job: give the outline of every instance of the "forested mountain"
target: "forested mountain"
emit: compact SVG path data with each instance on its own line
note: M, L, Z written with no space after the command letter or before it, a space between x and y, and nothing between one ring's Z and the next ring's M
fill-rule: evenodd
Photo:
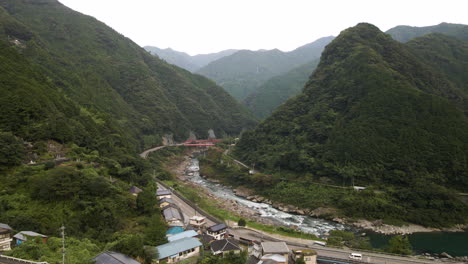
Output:
M443 23L434 26L420 27L402 26L398 26L388 30L386 33L391 35L395 40L402 42L407 42L414 38L426 35L432 33L439 33L450 36L458 38L465 41L468 41L468 25L458 24Z
M256 124L249 112L219 86L202 76L193 74L159 59L97 20L69 9L55 0L0 0L0 142L0 222L7 223L17 231L31 230L50 236L48 244L39 244L32 240L8 253L14 256L52 263L61 261L59 233L61 224L66 225L67 243L71 249L67 254L67 263L85 263L102 250L113 249L150 263L155 254L146 250L143 245L159 245L166 242L166 227L154 198L156 187L152 177L167 174L160 162L164 157L150 157L151 162L140 158L136 153L143 148L160 144L162 135L173 134L176 139L186 139L191 129L200 137L206 138L208 129L213 128L218 136L238 133L243 129ZM128 192L133 184L144 190L136 198Z
M466 114L468 97L463 77L458 75L466 65L466 43L440 35L432 35L416 39L405 45L394 40L370 24L360 24L342 32L324 51L318 66L301 94L281 106L254 130L244 133L236 148L236 156L272 174L263 180L269 184L259 186L281 192L281 197L289 197L288 190L305 197L313 197L313 183L326 182L338 185L361 185L380 192L352 193L340 199L334 198L315 197L313 201L298 199L291 201L318 206L333 206L341 208L346 215L356 217L395 219L428 225L439 226L466 222L468 218L468 207L459 201L453 193L468 191L468 122ZM282 188L274 188L281 183Z
M178 139L185 139L192 129L199 137L206 137L208 129L213 128L217 135L238 133L244 128L254 124L246 109L240 105L220 87L210 80L169 64L151 55L130 40L93 18L73 11L54 0L21 0L19 1L0 1L1 8L3 41L12 45L28 60L42 69L50 82L57 86L65 95L89 112L93 112L110 117L136 141L138 147L158 144L162 135L172 133Z
M164 60L170 63L185 69L189 71L194 72L203 67L211 62L226 56L228 56L236 52L238 50L231 49L222 51L215 53L204 54L200 54L192 56L184 52L180 52L169 48L165 49L161 49L157 47L151 46L145 46L144 49Z
M283 52L279 50L262 50L256 51L242 50L235 53L212 62L196 72L215 81L233 96L240 101L244 100L247 96L266 81L273 77L286 72L320 57L322 50L334 37L326 37L298 48L290 52Z
M260 86L245 99L243 103L247 106L256 117L263 119L269 116L278 106L287 101L291 97L300 93L312 73L315 69L320 59L316 59L310 62L293 69L283 74L273 77Z

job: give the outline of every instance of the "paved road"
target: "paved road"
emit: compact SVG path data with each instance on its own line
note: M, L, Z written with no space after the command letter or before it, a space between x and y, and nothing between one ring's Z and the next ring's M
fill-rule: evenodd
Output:
M184 218L187 225L189 219L193 216L195 215L207 217L201 213L202 212L197 211L191 206L189 205L179 197L173 193L172 198L172 199L176 205L180 208L184 216ZM212 226L216 224L216 223L207 218L205 221L206 221L206 227ZM166 189L165 187L159 184L157 188Z
M144 158L145 160L149 154L150 153L154 151L156 151L160 149L167 147L165 146L159 146L157 147L156 147L149 149L146 150L141 153L140 152L140 157Z
M339 258L345 260L347 260L350 253L353 252L360 253L364 256L362 262L366 263L385 264L405 264L428 263L433 264L437 262L428 260L423 260L415 259L408 257L401 257L397 256L373 253L354 251L342 249L330 248L318 245L313 245L311 240L310 244L305 244L288 241L285 241L291 249L313 249L317 251L319 257L326 257ZM251 240L264 241L278 241L278 239L272 237L253 230L237 228L231 229L228 231L237 239L241 237Z

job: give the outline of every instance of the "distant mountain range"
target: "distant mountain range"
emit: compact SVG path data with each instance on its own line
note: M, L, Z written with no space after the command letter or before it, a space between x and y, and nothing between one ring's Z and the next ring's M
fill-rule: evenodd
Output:
M334 37L325 37L311 43L298 48L290 52L283 52L277 49L271 50L262 50L258 51L242 50L235 53L212 62L196 72L213 80L224 88L233 96L240 101L242 101L266 81L273 77L286 72L320 57L322 50Z
M205 66L211 62L219 59L223 57L228 56L238 51L234 49L225 50L217 53L203 54L192 56L186 53L182 52L176 51L170 48L165 49L161 49L157 47L151 46L146 46L143 48L151 53L151 54L156 55L160 58L171 64L175 65L190 71L194 72Z
M414 38L418 37L432 33L439 33L450 36L455 37L462 40L468 40L468 28L466 25L460 24L440 23L442 24L432 26L420 27L402 26L398 26L388 30L386 33L391 35L393 39L402 42L407 42Z

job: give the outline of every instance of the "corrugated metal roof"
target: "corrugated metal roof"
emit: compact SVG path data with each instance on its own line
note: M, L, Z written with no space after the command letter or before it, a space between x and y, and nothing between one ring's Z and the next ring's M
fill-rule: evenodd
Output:
M123 254L116 252L110 251L106 251L93 258L95 262L95 264L140 264L140 263L133 259Z
M38 237L38 236L43 238L47 238L47 236L31 231L22 231L13 236L15 238L23 241L27 241L27 237Z
M202 246L201 242L197 239L192 237L188 238L184 238L162 245L155 247L158 251L158 259L162 259L179 254L181 252L198 247Z
M198 233L193 230L189 230L171 236L167 238L169 242L170 242L184 238L189 237L194 237L198 235Z
M227 227L224 223L220 223L222 224L219 224L212 226L208 228L208 231L213 232L217 232L224 229L227 229Z

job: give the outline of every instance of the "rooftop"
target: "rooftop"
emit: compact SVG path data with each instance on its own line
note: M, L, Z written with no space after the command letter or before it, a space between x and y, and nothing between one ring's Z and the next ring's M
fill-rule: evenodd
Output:
M217 232L224 229L227 229L227 227L224 223L220 223L222 224L219 224L212 226L208 228L208 231L213 232Z
M262 241L261 246L262 244L263 254L287 254L289 253L289 249L286 243L284 242L263 242Z
M170 198L165 198L167 197L163 198L160 200L159 199L159 203L167 202L171 204L174 204L174 201Z
M166 220L172 220L170 219L178 220L182 220L182 217L180 213L176 208L170 207L168 208L163 210L163 214Z
M189 238L184 238L165 244L156 247L159 253L158 258L159 260L172 256L179 254L181 252L198 247L202 246L202 245L198 239L191 237Z
M233 239L223 239L221 240L217 240L211 243L211 247L212 251L216 252L219 251L226 252L224 251L240 250L240 248L237 242Z
M28 237L38 237L47 238L47 236L31 231L22 231L13 236L15 238L23 241L27 241Z
M12 231L13 230L9 225L2 223L0 223L0 229L4 229Z
M111 251L107 251L100 254L93 258L95 262L95 264L140 264L137 261L123 254L116 252Z
M198 233L193 230L189 230L187 231L181 232L177 234L170 236L167 238L169 242L170 242L184 238L189 237L194 237L198 235Z
M143 191L142 190L142 189L139 188L135 186L132 186L129 191L129 192L133 194L137 194Z
M171 195L173 193L169 190L163 189L158 189L156 193L157 196L167 195Z

